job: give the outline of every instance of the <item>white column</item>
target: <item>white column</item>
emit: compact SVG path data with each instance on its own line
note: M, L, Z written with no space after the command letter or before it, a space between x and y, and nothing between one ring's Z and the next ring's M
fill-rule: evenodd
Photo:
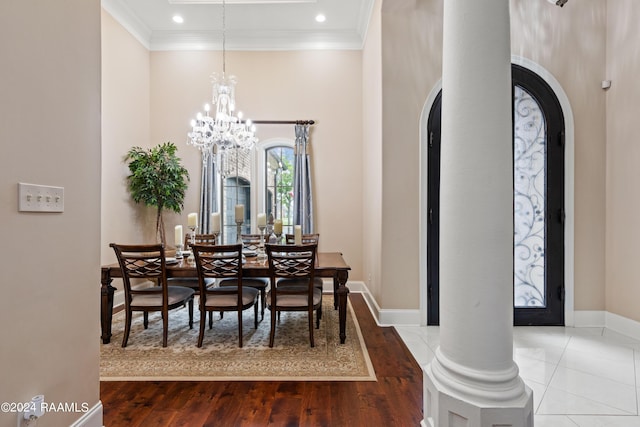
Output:
M433 361L425 367L424 424L435 427L457 426L533 426L533 402L531 390L522 382L513 359L513 201L512 110L509 0L444 0L443 84L441 149L440 252L440 346Z

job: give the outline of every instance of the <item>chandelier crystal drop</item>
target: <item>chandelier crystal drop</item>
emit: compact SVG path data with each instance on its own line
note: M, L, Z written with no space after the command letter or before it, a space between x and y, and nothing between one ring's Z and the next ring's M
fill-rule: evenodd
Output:
M199 149L206 155L214 152L215 146L220 150L236 148L250 150L258 140L255 136L255 127L249 119L243 121L241 112L235 113L235 90L236 80L235 76L225 76L226 65L225 50L226 39L225 34L225 3L223 0L223 50L223 70L221 74L214 73L210 76L213 87L212 99L213 111L208 103L204 107L204 113L198 113L197 117L191 121L192 130L188 134L188 143Z

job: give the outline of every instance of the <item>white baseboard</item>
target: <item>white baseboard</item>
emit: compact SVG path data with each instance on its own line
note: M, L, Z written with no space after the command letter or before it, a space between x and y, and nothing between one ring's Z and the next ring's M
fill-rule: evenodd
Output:
M375 299L364 282L358 282L360 290L376 322L380 326L392 326L397 325L410 326L420 325L420 309L384 309L380 308ZM351 290L351 282L348 283Z
M578 310L574 312L575 327L602 327L637 340L640 340L640 322L603 310L598 311Z
M613 313L606 312L605 319L606 319L605 323L607 328L621 334L635 339L640 341L640 322L630 319L621 316Z
M601 311L577 310L574 313L574 327L606 327L606 311Z
M100 401L90 409L71 425L70 427L103 427L103 407L101 401Z

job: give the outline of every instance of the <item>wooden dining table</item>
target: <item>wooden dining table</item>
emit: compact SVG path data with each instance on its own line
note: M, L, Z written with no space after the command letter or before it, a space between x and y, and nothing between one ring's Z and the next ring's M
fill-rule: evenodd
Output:
M315 277L333 278L334 308L339 311L339 323L340 343L344 344L346 336L347 301L349 290L346 285L350 268L340 252L318 252L315 270ZM112 284L113 278L122 278L122 273L118 263L101 266L101 337L104 344L110 343L114 296L115 288ZM183 259L174 264L167 264L166 269L168 278L175 277L198 277L194 262ZM261 262L255 257L247 257L243 267L243 277L269 277L269 268L266 260Z

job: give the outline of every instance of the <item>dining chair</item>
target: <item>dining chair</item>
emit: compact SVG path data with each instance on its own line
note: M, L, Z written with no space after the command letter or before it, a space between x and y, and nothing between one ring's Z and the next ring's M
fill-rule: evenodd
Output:
M304 244L316 244L316 246L319 242L319 237L320 237L318 233L310 233L308 234L302 234L301 239L301 243ZM293 234L285 234L285 240L286 244L295 244L295 235Z
M304 286L306 282L301 282L300 279L295 278L291 279L280 279L277 284L277 286L297 286L302 285ZM316 234L303 234L301 240L302 244L319 244L319 234L315 233ZM295 239L294 234L285 234L285 240L286 244L291 245L295 244ZM319 277L315 277L314 282L315 286L321 290L323 289L323 279Z
M309 335L311 347L315 347L313 329L313 313L316 312L316 328L318 328L321 317L322 301L322 291L314 285L316 255L317 249L317 244L291 245L279 245L267 244L266 249L269 266L271 285L267 298L268 307L271 311L271 325L269 347L273 347L276 327L276 313L291 311L306 311L308 315ZM284 278L296 279L306 283L306 286L278 287L275 282Z
M199 283L197 277L172 277L168 278L169 284L175 286L182 286L190 288L194 290L197 296L199 293ZM216 244L216 235L212 234L195 234L195 240L196 244ZM183 247L188 251L191 246L191 234L187 233L185 236L185 242ZM205 282L207 283L207 287L214 286L215 280L213 279L207 279Z
M148 312L157 311L162 312L163 328L163 347L167 347L169 311L183 306L188 303L189 309L189 328L193 328L193 303L194 289L178 286L168 286L166 271L165 253L163 244L137 245L123 245L111 243L110 247L114 249L121 269L125 295L125 329L122 343L122 347L126 347L130 332L133 311L143 311L143 321L144 329L148 328ZM141 288L132 286L132 279L144 279L153 281L157 286Z
M202 347L204 335L206 313L232 311L237 311L238 317L239 348L243 346L242 318L244 310L254 306L254 327L258 328L258 307L257 302L258 290L243 285L242 272L242 244L226 245L196 245L192 246L200 288L199 306L200 314L200 328L197 346ZM206 287L206 279L228 279L235 280L240 286Z
M265 277L243 277L242 282L244 286L250 287L256 289L260 292L261 320L263 320L266 308L266 291L269 285L269 279ZM260 234L241 234L241 239L243 243L243 251L252 251L257 253L260 243ZM224 279L219 282L219 287L232 286L237 286L237 280L233 279Z

